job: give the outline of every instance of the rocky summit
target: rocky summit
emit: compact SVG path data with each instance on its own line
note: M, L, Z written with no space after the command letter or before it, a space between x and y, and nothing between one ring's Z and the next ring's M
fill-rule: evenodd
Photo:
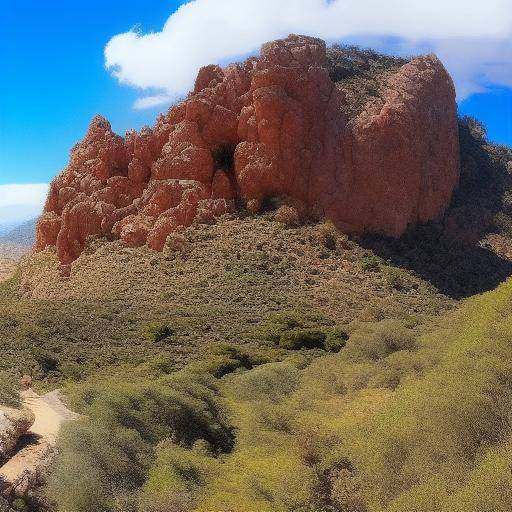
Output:
M72 149L69 166L53 181L45 209L37 225L36 251L55 245L60 263L69 265L81 254L89 237L96 236L122 240L129 247L145 246L162 251L168 236L182 226L214 222L217 217L244 205L250 212L257 212L274 197L295 208L299 215L330 219L338 228L351 233L378 233L398 237L411 225L440 217L448 206L459 177L459 149L455 93L452 80L439 60L431 54L404 62L380 75L377 95L369 96L355 115L348 115L348 96L330 72L327 45L321 40L300 35L264 44L259 57L223 68L213 65L200 69L193 93L158 119L154 128L128 132L124 138L114 134L108 121L95 116L84 139Z

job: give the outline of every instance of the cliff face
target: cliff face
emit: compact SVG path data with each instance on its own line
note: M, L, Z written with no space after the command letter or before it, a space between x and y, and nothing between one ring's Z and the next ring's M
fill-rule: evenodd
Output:
M124 139L114 134L108 122L100 117L93 119L85 139L73 149L68 167L53 181L46 206L37 228L36 251L55 245L61 262L67 265L80 255L88 237L96 235L120 239L129 246L147 245L161 251L170 233L194 222L213 222L216 217L236 208L234 203L242 200L250 211L257 212L267 198L285 197L306 214L331 219L339 228L353 233L376 232L399 237L411 223L428 221L441 215L448 205L459 175L459 154L455 92L449 76L436 56L422 56L383 76L378 96L370 99L350 121L345 113L346 95L329 77L325 42L300 35L263 45L260 57L222 69L211 65L200 70L192 95L160 117L153 129L127 133Z

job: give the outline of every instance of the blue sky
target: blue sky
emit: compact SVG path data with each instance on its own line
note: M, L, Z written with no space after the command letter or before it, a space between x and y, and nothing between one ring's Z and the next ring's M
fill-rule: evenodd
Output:
M111 121L114 129L122 133L128 128L151 124L155 116L155 111L135 111L130 107L138 91L120 85L105 69L103 51L105 45L114 34L125 31L139 23L144 30L160 30L171 10L177 7L178 2L151 0L138 1L98 0L81 1L57 0L1 0L0 60L3 77L0 81L0 183L28 183L47 182L66 164L70 147L81 138L92 116L100 112Z
M393 48L402 53L414 53L420 50L436 51L454 74L459 93L467 98L459 104L461 112L477 116L488 126L490 139L512 145L512 74L504 69L512 67L512 13L512 0L487 0L485 10L479 11L482 2L455 0L451 3L435 0L288 0L196 0L174 13L183 2L165 0L44 0L0 0L0 157L0 196L6 193L2 185L47 183L66 165L70 147L82 137L91 118L99 112L110 120L115 131L122 134L129 128L152 124L157 114L169 103L186 92L199 66L211 62L226 62L257 48L261 42L293 31L318 35L330 40L355 41L376 45L382 50ZM379 5L400 6L399 16L386 17L386 11L377 12L372 20L367 15L370 3L376 12ZM437 9L443 6L443 21L436 19ZM145 104L157 104L155 108L137 109Z

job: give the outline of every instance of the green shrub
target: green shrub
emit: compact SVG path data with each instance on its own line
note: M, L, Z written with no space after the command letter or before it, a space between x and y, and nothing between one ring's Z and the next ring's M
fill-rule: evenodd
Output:
M385 277L387 285L391 288L399 290L404 288L406 283L404 277L404 273L402 270L392 267L387 267L385 270Z
M242 363L237 359L230 358L226 356L216 355L209 355L196 362L192 363L188 366L188 370L199 374L208 374L218 378L220 378L238 369L243 367Z
M309 323L307 318L305 318L303 314L291 311L293 312L287 312L277 313L269 316L267 320L260 325L258 331L262 338L275 344L279 344L282 335L286 332L293 329L305 327Z
M250 401L268 401L277 403L297 389L300 381L300 372L297 367L287 362L280 362L278 363L272 363L260 366L249 372L242 373L238 375L234 375L230 381L229 392L236 396L237 400Z
M326 335L322 330L308 329L295 329L282 334L279 344L280 347L289 350L299 350L303 348L311 349L316 348L324 348L324 344L326 340Z
M268 348L245 347L224 343L215 344L208 347L208 354L226 357L230 359L237 360L243 368L250 369L259 365L279 360L281 356L277 350Z
M174 331L168 324L162 323L153 322L145 325L142 330L142 333L145 339L152 341L156 343L162 341L167 338L173 335Z
M220 378L239 369L244 369L248 370L260 365L278 360L283 357L274 349L262 349L238 346L229 344L222 343L210 346L207 350L205 356L196 362L192 363L187 366L188 370L199 374L204 373Z
M59 452L48 485L48 495L58 506L59 510L67 510L75 512L89 512L93 510L114 511L114 499L117 488L128 494L142 485L151 464L151 446L143 440L136 430L123 427L118 424L109 424L87 418L66 424L61 431L59 442Z
M287 311L271 315L258 327L258 335L264 339L284 348L294 344L293 339L302 335L297 331L311 331L324 332L324 337L326 329L333 326L333 322L320 315L311 312L293 311Z
M386 320L376 323L370 323L363 325L352 334L346 344L344 352L346 356L356 360L375 360L382 359L394 352L413 349L416 345L416 339L414 333L410 330L405 328L399 321L393 320Z
M215 379L206 375L199 375L189 371L183 371L149 382L130 383L116 382L101 382L96 386L89 384L83 398L85 418L65 425L59 444L59 453L49 485L49 493L60 509L76 512L88 512L92 510L115 511L120 496L127 496L137 491L145 482L153 460L155 446L163 440L170 439L184 447L192 447L199 440L205 440L214 452L230 451L233 446L233 436L223 404L219 398Z
M190 495L200 486L204 485L209 477L219 463L211 454L183 448L169 441L164 441L157 448L157 455L155 463L151 469L148 479L144 486L144 495L146 502L150 496L154 498L165 496L169 499L172 496L179 496Z
M381 260L376 256L371 253L368 253L362 257L360 264L363 271L368 272L379 272L381 268Z
M12 508L16 511L22 512L26 512L29 511L29 507L25 499L23 498L16 498L12 503Z
M57 371L59 368L59 359L52 353L48 350L38 347L34 347L32 350L32 356L44 374Z
M335 327L337 328L328 329L326 335L324 345L325 350L329 352L338 352L345 347L346 343L349 338L349 334L344 329L340 327Z
M16 408L21 407L20 387L20 383L18 378L11 374L6 372L0 372L0 405L3 405Z

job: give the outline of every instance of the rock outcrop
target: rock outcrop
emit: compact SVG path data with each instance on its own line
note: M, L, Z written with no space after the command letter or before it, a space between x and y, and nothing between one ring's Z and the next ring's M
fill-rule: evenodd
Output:
M19 439L22 435L26 434L34 422L34 415L27 409L18 409L2 406L0 409L0 461L3 460L11 454L15 447Z
M160 251L171 233L194 222L208 222L244 203L251 212L257 212L268 198L283 197L310 216L331 219L339 228L353 233L375 232L397 237L411 224L438 218L448 205L459 175L457 119L454 86L442 63L433 55L416 58L386 75L377 98L370 99L356 118L348 119L343 108L347 97L329 77L325 42L298 35L263 45L260 57L226 67L208 66L199 71L194 90L187 99L159 118L154 128L128 133L123 139L113 133L108 122L99 116L93 120L85 138L72 151L69 166L53 181L43 216L39 220L35 248L39 251L55 245L61 262L68 265L81 254L89 237L98 236L120 239L130 247L146 245Z

